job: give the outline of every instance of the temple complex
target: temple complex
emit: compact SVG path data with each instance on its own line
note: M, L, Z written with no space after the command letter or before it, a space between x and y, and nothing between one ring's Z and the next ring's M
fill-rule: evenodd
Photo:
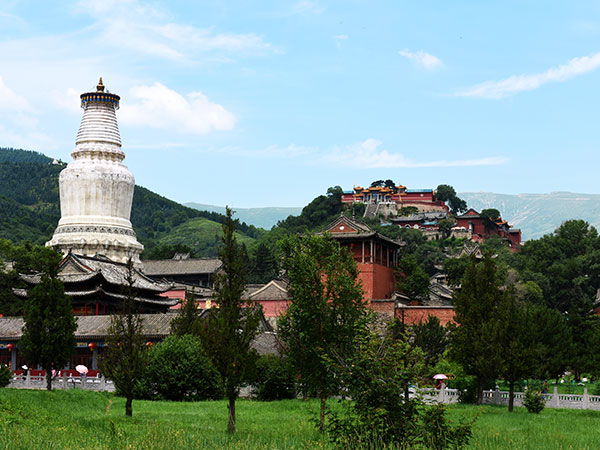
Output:
M77 135L75 148L71 154L74 160L61 172L59 181L61 218L52 238L46 245L61 251L65 255L69 252L85 256L102 255L115 262L126 263L130 258L136 266L141 266L140 255L144 248L137 240L130 221L130 216L135 183L135 178L123 163L125 154L121 148L121 141L115 112L119 107L120 96L107 92L101 78L95 92L81 94L81 106L84 111L80 127Z

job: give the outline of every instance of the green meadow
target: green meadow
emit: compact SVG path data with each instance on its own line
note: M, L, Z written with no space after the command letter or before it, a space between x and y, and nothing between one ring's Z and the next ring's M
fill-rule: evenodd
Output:
M327 440L316 431L314 418L318 409L317 401L288 400L268 403L241 399L237 402L238 432L232 437L226 433L227 408L225 401L187 403L134 401L133 418L124 417L124 400L111 394L76 390L52 392L0 389L0 448L13 449L217 449L322 449L331 448ZM596 449L600 447L600 412L588 411L545 409L540 415L533 415L520 408L510 415L503 407L459 405L448 408L451 419L472 418L477 415L470 448L479 449ZM336 407L335 401L331 401L331 406Z

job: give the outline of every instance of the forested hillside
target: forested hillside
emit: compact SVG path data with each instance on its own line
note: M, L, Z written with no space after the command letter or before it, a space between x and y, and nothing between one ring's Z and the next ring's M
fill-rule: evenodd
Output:
M41 244L50 239L60 217L58 178L60 171L67 165L63 163L53 164L51 159L39 153L15 149L0 148L0 238L5 238L15 242L29 241ZM173 235L177 236L182 244L194 243L190 247L196 256L215 256L215 231L226 218L222 214L196 210L176 203L137 185L134 192L131 220L139 240L146 248L145 256L152 257L154 249L165 239L173 246L179 243L173 240ZM262 230L242 223L239 228L245 242L250 243L261 234ZM193 222L189 223L191 219L201 219L212 225L208 233L206 223ZM163 246L161 257L173 252L176 248L167 249ZM178 229L187 222L188 226ZM178 228L177 234L172 232Z

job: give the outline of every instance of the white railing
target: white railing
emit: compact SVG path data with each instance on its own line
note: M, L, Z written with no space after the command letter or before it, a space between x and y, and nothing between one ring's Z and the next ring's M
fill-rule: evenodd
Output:
M583 394L559 394L556 385L553 393L542 394L546 401L546 407L551 408L581 409L600 410L600 395L589 395L586 386ZM421 390L426 401L436 401L441 403L450 404L458 402L459 394L457 389L444 388L440 390L432 389L427 389ZM509 392L496 390L492 391L483 391L483 404L491 404L508 406L509 401ZM523 406L523 401L525 397L525 393L521 392L514 392L514 406Z
M64 374L63 375L52 378L52 389L65 389L78 388L87 390L104 391L114 391L115 387L111 380L108 380L100 374L96 377L78 376L71 376ZM21 389L46 389L47 384L45 375L37 375L33 376L29 374L25 375L15 375L7 387Z

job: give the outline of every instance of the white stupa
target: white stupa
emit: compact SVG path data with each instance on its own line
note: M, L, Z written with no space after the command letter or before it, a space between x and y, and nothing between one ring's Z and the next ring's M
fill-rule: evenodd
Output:
M137 266L141 266L140 257L143 247L137 240L130 219L135 183L134 176L123 163L125 155L121 148L121 142L115 110L119 108L120 96L106 92L101 77L96 92L85 93L81 95L81 106L84 112L76 141L76 146L71 155L74 159L60 174L60 196L61 218L52 238L46 245L53 247L65 254L69 252L86 256L105 256L115 262L126 262L130 257Z

